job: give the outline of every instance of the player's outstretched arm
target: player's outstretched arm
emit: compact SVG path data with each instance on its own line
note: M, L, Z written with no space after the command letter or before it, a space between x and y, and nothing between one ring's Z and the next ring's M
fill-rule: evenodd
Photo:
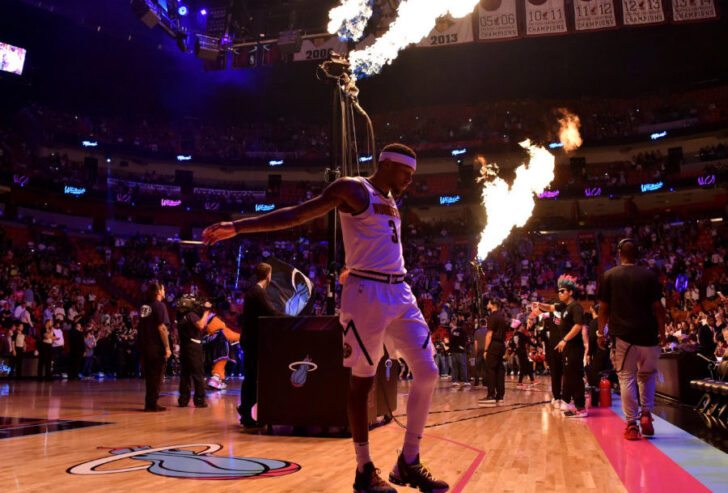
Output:
M325 214L337 207L342 207L346 210L359 210L366 206L367 200L364 190L358 182L350 178L342 178L329 185L322 194L299 205L285 208L266 214L251 218L245 218L230 222L222 222L211 225L203 231L203 242L208 245L213 245L218 242L233 237L238 234L275 231L289 228L301 225Z

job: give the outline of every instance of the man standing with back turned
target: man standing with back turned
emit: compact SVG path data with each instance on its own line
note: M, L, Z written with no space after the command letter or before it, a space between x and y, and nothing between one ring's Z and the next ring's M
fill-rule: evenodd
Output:
M657 363L660 353L660 347L665 341L665 311L661 303L662 289L656 274L651 270L637 265L637 247L633 239L627 238L619 241L618 248L620 264L605 273L599 289L599 324L597 337L605 337L605 327L612 342L612 361L619 377L623 410L627 423L624 437L629 440L637 440L641 438L637 420L639 419L643 435L650 436L654 435L651 413L653 407L656 382ZM640 413L635 381L639 385Z
M416 168L416 153L403 144L390 144L382 150L376 172L371 177L345 177L337 180L326 188L321 195L299 205L256 217L212 225L202 233L205 244L212 244L239 234L280 230L298 226L337 208L340 215L348 276L343 281L340 320L344 330L344 365L353 368L347 408L357 461L354 489L356 493L396 493L395 489L379 476L369 454L367 411L367 399L385 343L390 354L399 351L412 369L413 375L407 406L408 423L402 451L389 477L394 484L407 485L432 493L445 493L450 487L443 481L434 479L429 471L420 461L419 448L438 375L427 325L408 284L404 283L405 269L400 235L401 222L395 198L403 193L410 184Z

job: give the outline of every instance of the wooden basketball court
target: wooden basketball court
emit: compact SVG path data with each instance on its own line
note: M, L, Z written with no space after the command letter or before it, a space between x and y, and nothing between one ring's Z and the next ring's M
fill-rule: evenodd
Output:
M177 379L166 380L160 402L169 409L159 413L143 413L144 380L25 382L0 382L0 461L4 464L0 476L3 491L175 491L319 492L351 492L354 472L354 452L349 438L290 436L277 429L274 435L241 433L236 410L239 381L232 380L230 392L209 394L207 409L176 408ZM423 445L423 460L437 476L449 482L453 492L536 492L591 491L610 492L633 491L708 491L723 483L708 484L682 467L679 459L655 445L662 441L690 440L690 436L674 435L658 422L656 439L628 443L620 436L623 426L618 407L593 409L589 419L568 419L542 402L550 400L547 378L540 378L535 391L516 390L515 379L508 377L505 404L494 408L477 408L477 399L485 394L483 389L457 391L444 379L436 391ZM403 429L395 422L375 428L370 436L373 459L386 478L403 440ZM727 455L695 439L707 449L692 450L728 471ZM398 420L405 423L407 383L399 383ZM416 491L399 487L398 491Z

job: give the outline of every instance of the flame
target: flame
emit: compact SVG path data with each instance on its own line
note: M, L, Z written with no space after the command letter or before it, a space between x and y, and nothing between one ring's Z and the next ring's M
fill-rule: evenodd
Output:
M337 34L342 41L347 40L358 41L363 35L366 26L373 13L372 6L372 0L342 0L341 5L332 9L329 13L329 20L328 29L331 34Z
M523 226L532 215L535 204L534 197L543 192L554 179L555 158L548 150L531 144L529 140L519 143L530 154L530 164L519 166L516 171L516 177L511 187L502 179L494 175L497 169L495 165L483 166L484 176L483 180L482 202L485 209L488 213L488 220L479 240L477 258L481 261L485 260L490 252L500 245L508 236L513 228ZM485 165L485 159L479 158L480 163Z
M446 2L441 0L402 0L398 8L398 16L392 23L386 33L376 40L374 44L364 49L351 52L349 59L354 77L373 75L380 72L383 67L397 58L399 52L411 44L418 42L430 33L439 18L449 13L453 18L461 18L471 13L479 0L450 0ZM359 39L363 33L366 23L371 16L371 2L366 0L342 0L341 5L330 11L329 33L338 33L340 37L355 39Z
M577 115L571 113L565 108L561 108L557 111L562 115L558 120L560 125L559 134L559 141L564 144L563 148L565 152L570 152L575 150L581 146L583 142L579 130L581 126L580 119Z

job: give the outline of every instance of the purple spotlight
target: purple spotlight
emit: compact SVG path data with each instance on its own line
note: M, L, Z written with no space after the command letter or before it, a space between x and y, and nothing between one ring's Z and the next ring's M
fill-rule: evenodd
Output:
M207 10L203 8L202 10L201 8L200 15L205 16L207 15Z

